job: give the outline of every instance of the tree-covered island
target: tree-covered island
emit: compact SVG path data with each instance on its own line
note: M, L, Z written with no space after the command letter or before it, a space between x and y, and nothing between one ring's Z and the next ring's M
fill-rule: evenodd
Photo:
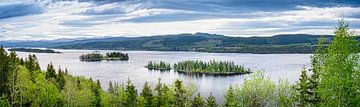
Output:
M165 61L161 61L158 63L154 61L149 61L147 66L144 66L150 70L155 70L168 71L172 69L170 64L168 63L163 62Z
M214 75L236 75L247 74L251 73L250 69L248 68L246 68L240 65L235 65L234 62L224 61L219 61L211 60L210 62L206 62L197 60L189 60L187 61L183 61L179 62L176 64L174 64L174 70L178 72L185 73L205 74Z
M114 52L106 53L106 55L103 55L97 52L95 52L91 53L82 55L79 57L81 61L95 61L110 60L122 60L126 61L129 60L128 54L126 53L118 52Z
M46 49L40 49L26 48L10 48L12 49L8 49L8 51L12 51L25 52L40 53L60 53L62 52L54 51L56 50Z

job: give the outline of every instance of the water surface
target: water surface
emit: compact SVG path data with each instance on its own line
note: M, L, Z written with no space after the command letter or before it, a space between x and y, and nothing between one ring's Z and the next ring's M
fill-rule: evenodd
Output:
M254 71L259 70L263 70L266 76L268 76L274 81L278 81L281 79L286 79L291 83L295 83L298 79L302 67L309 65L310 59L310 54L255 54L233 53L214 53L192 52L176 52L144 51L121 51L129 54L130 61L112 61L90 62L82 62L78 59L80 55L93 52L93 50L56 50L64 53L60 54L48 53L35 53L37 56L42 69L46 69L47 64L51 62L53 63L55 67L61 66L61 68L67 68L70 74L80 76L91 77L93 80L100 79L102 88L107 89L109 81L126 83L129 77L130 78L139 91L141 89L146 80L154 87L160 77L162 82L170 84L176 79L180 79L187 83L192 84L198 88L195 89L203 95L208 96L211 91L221 102L224 93L227 88L232 85L241 85L245 78L249 78L249 75L225 76L193 76L177 73L173 71L166 72L152 71L147 70L144 66L147 65L148 61L164 61L172 64L184 60L199 60L208 61L212 59L226 61L232 61L236 64L243 65L250 68ZM20 57L25 57L30 53L22 52L17 52ZM101 50L100 52L104 54L107 52L113 52L110 50Z

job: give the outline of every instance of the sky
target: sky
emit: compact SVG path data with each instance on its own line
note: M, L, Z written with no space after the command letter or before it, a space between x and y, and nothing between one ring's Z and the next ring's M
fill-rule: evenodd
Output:
M239 36L243 37L258 36L270 36L280 34L315 34L324 35L333 34L336 25L339 19L344 19L350 23L350 26L355 33L359 35L360 25L360 0L0 0L0 40L37 40L67 38L80 38L85 37L90 38L94 37L117 36L131 37L161 35L171 34L205 32L204 33L220 34L228 36Z

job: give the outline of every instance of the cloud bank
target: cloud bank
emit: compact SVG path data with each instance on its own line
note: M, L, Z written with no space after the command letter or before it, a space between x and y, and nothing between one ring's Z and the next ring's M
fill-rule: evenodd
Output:
M357 32L360 27L360 1L352 0L344 0L340 1L328 0L247 0L105 0L101 1L95 0L77 0L73 1L65 0L6 0L0 2L0 40L28 40L68 38L90 37L111 36L125 36L129 37L136 36L146 36L185 33L203 32L221 34L229 36L269 36L277 34L292 34L296 33L313 34L332 34L338 20L345 19L351 23L351 27Z

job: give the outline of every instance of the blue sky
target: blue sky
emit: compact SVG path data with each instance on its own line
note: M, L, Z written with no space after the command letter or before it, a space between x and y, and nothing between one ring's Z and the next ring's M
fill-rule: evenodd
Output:
M359 34L360 26L360 0L74 0L0 0L0 40L30 40L69 38L92 37L115 36L124 36L128 37L160 35L170 34L203 32L221 34L229 36L241 36L245 37L254 36L269 36L279 34L295 34L299 33L308 34L332 34L338 20L343 18L350 22L355 33Z

